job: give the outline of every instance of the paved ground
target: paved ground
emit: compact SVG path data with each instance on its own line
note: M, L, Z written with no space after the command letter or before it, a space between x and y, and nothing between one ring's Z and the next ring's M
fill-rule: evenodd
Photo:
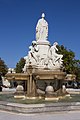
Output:
M0 120L80 120L80 111L70 112L68 112L64 113L66 112L62 113L58 113L52 114L54 113L40 114L24 114L18 113L20 114L7 112L1 111L0 112Z
M49 113L37 114L29 114L15 113L5 112L0 110L0 120L10 120L8 119L13 120L80 120L80 111L69 112L65 111L67 112L54 113L56 112L53 113ZM5 89L3 93L7 91ZM11 92L14 91L13 89Z

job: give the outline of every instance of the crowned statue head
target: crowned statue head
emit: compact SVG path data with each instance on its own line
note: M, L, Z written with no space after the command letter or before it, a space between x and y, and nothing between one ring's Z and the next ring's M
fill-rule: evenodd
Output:
M42 14L42 18L45 18L45 14L43 12Z

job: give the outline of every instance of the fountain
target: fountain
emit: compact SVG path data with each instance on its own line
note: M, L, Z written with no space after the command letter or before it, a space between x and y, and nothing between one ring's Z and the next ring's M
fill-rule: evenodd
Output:
M48 42L48 23L45 19L45 15L43 12L42 15L41 19L39 19L37 24L36 27L36 40L33 40L31 46L29 46L29 50L28 55L24 57L25 61L26 61L23 69L24 73L8 73L6 76L8 80L14 79L15 80L24 80L28 82L26 82L27 90L27 98L30 98L43 97L46 99L44 100L51 99L56 99L63 94L62 86L63 82L65 79L66 73L62 71L63 65L63 59L62 61L63 55L59 54L57 54L58 49L57 47L58 43L56 42L55 41L51 47L49 40Z

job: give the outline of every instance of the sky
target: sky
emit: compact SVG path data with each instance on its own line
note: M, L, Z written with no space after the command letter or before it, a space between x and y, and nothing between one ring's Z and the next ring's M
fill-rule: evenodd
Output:
M48 39L51 44L52 44L56 41L59 45L63 45L68 49L73 50L71 51L75 52L75 57L76 59L80 59L80 0L0 0L0 57L5 63L9 68L15 68L15 67L18 61L19 63L20 58L26 56L27 54L32 41L35 40L36 30L36 25L38 21L41 17L41 14L44 12L46 16L45 17L45 18L49 25L49 34Z

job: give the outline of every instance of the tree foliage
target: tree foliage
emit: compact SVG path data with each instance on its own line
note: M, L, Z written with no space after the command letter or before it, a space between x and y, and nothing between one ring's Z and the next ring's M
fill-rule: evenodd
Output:
M79 80L80 80L80 60L77 60L77 63L75 67L76 67L75 73L76 75L76 79Z
M22 73L24 71L22 70L25 64L25 59L23 58L22 57L16 65L16 68L15 69L16 73Z
M4 59L3 61L0 57L0 72L3 76L7 73L8 69L7 65L5 64Z
M75 53L73 51L69 50L68 50L62 45L60 46L58 46L58 51L59 49L58 53L63 55L63 65L64 69L63 70L68 74L73 74L77 75L78 80L80 76L80 60L76 60L75 57Z

